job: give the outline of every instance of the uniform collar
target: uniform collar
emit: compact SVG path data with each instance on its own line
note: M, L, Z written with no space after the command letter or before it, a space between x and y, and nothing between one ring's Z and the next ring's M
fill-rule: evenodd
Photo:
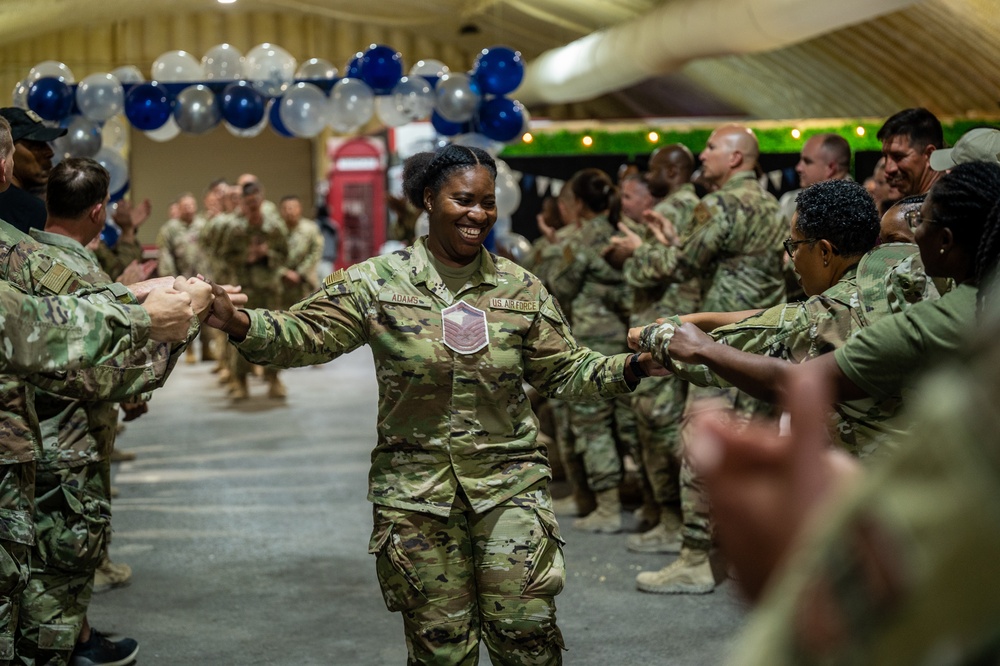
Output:
M42 244L59 247L75 253L93 263L94 257L86 248L76 240L60 234L49 232L36 228L31 228L28 233L33 239Z
M423 283L433 292L439 295L448 294L444 299L450 301L451 297L440 276L433 266L426 244L427 236L417 239L411 250L411 282L416 285ZM479 269L470 278L470 282L474 287L484 283L493 286L498 285L498 277L496 265L491 255L485 249L481 249L481 261Z

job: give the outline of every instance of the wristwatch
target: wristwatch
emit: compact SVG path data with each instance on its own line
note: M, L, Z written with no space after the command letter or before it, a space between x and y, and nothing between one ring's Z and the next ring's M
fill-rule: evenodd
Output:
M639 379L649 377L642 367L639 361L639 353L635 353L630 356L629 362L629 366L635 378Z

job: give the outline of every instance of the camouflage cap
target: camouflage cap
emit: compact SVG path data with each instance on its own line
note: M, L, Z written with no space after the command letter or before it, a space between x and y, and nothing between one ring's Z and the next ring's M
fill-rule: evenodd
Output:
M992 128L975 128L963 134L952 148L934 150L930 156L930 167L937 171L943 171L953 168L959 164L977 161L983 161L1000 164L1000 130Z

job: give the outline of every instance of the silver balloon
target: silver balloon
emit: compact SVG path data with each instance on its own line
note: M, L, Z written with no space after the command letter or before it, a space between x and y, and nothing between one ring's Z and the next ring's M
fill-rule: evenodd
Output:
M182 131L193 134L202 134L214 128L221 121L221 110L220 105L214 93L206 85L198 84L186 88L178 94L173 113L178 126Z
M139 68L133 65L126 65L112 70L111 74L123 84L136 84L145 82L144 76Z
M523 235L511 232L498 239L498 243L504 247L515 262L523 266L525 261L532 252L532 244Z
M435 90L437 112L445 119L452 122L466 122L471 120L481 100L481 96L474 88L468 75L460 73L446 74L437 82Z
M480 148L495 158L506 145L501 142L495 141L484 135L477 133L469 133L453 136L451 143L459 145ZM498 179L501 173L498 170Z
M155 60L151 69L151 79L161 82L193 82L203 80L204 72L200 62L192 55L182 50L172 50L164 53Z
M311 58L300 65L295 75L295 79L318 80L326 80L335 79L338 74L338 69L331 63L327 60L320 58Z
M410 76L432 77L439 78L449 73L450 69L443 62L433 59L423 59L415 63L411 68L409 72Z
M71 84L75 83L75 78L68 66L61 62L49 60L39 63L30 69L26 80L29 85L42 78L55 78L67 84Z
M315 84L300 82L287 89L282 96L279 111L279 116L286 129L295 136L301 138L312 138L321 132L328 122L329 102L325 94Z
M403 111L398 107L392 95L381 95L375 97L375 112L377 116L383 124L389 127L397 127L406 124L410 121Z
M201 63L206 80L221 80L225 81L242 79L244 75L244 58L242 53L230 44L224 43L210 48L202 58Z
M423 120L429 117L434 110L435 102L434 92L429 82L424 77L412 75L408 77L402 77L392 90L391 96L397 109L409 122Z
M93 121L103 122L121 112L124 106L124 91L120 82L111 74L98 73L87 76L79 84L76 91L76 102L82 114Z
M100 150L102 146L102 137L100 125L95 121L82 116L74 116L67 127L67 133L53 142L53 152L58 154L62 157L94 157Z
M267 96L276 97L293 82L297 66L296 59L281 47L268 43L264 43L254 47L247 53L245 61L245 73L246 77L258 91Z
M128 182L128 165L123 156L107 148L101 148L94 157L110 174L109 193L115 193L122 189Z
M28 105L27 98L30 86L25 78L16 84L12 92L12 106L28 110Z
M152 140L158 142L165 142L174 138L180 134L181 130L172 114L163 125L155 130L145 132L145 135Z
M374 93L368 85L359 79L353 78L345 78L338 81L331 90L329 123L332 128L341 132L350 132L364 125L372 116L374 105Z

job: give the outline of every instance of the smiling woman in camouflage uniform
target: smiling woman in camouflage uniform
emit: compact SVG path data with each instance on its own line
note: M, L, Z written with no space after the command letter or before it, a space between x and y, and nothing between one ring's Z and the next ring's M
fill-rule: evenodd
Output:
M479 640L483 636L495 664L560 664L563 640L555 623L554 597L562 588L565 574L560 539L547 484L551 474L543 448L536 442L537 424L522 384L527 381L547 397L597 401L627 392L652 365L649 358L623 354L607 357L577 345L558 307L535 276L481 248L496 218L494 159L480 149L452 146L407 160L403 185L410 201L429 213L430 233L407 249L367 261L327 277L321 290L285 312L235 310L220 298L208 323L228 332L248 361L286 366L320 364L368 343L373 350L380 395L377 436L369 482L369 498L374 504L374 528L370 545L387 608L403 613L410 664L472 664L478 662Z

